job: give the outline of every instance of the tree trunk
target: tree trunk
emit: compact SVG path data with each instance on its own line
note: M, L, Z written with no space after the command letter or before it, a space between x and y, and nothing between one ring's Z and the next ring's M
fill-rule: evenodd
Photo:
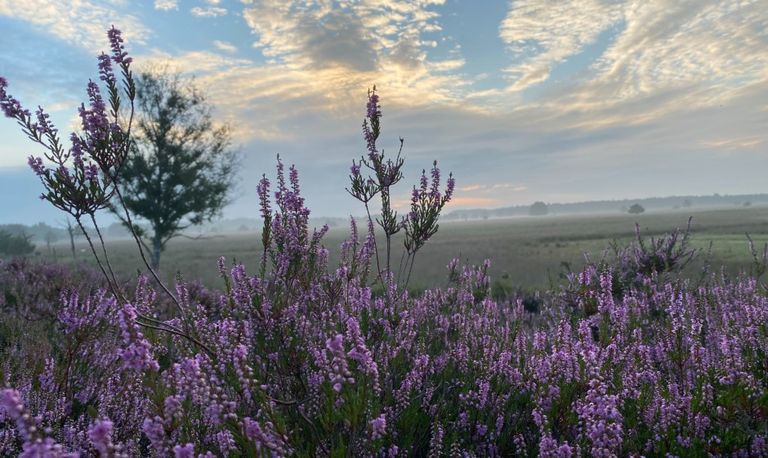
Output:
M74 239L75 229L70 222L68 218L67 221L67 229L70 240L70 243L73 260L77 258L76 253L76 251Z
M150 257L151 259L151 265L152 269L156 271L159 267L160 258L161 254L163 248L161 239L158 237L154 237L152 240L152 252Z

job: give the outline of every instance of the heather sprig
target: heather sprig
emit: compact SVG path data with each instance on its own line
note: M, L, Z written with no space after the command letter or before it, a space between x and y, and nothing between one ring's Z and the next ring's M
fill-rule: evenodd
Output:
M442 194L439 189L440 183L440 170L437 165L437 161L434 161L431 171L431 183L428 189L426 172L422 171L420 187L413 186L410 212L404 221L405 237L404 243L405 251L405 262L408 272L405 283L406 287L409 282L415 259L416 254L433 235L437 233L439 226L438 222L440 214L445 205L451 200L455 187L455 180L452 174L448 176L446 187Z
M111 49L111 56L103 53L98 56L99 79L106 85L108 101L102 95L102 88L91 79L86 86L88 104L81 104L78 110L82 131L70 133L71 148L67 149L63 147L57 130L41 107L34 116L6 91L7 81L0 77L0 106L7 117L14 118L30 140L44 147L43 157L52 164L47 166L42 157L29 156L28 164L45 188L41 198L50 202L55 207L73 216L77 224L84 235L113 295L126 305L128 301L112 267L102 234L96 219L96 213L107 208L120 207L130 228L142 259L153 277L175 305L182 320L180 328L142 313L136 315L141 325L184 336L191 342L200 344L179 301L161 280L146 259L143 242L119 188L120 172L128 156L131 143L130 135L135 109L136 88L131 67L132 60L125 49L121 32L113 26L107 33ZM113 63L120 69L121 79L114 76ZM93 231L86 229L85 223L91 223ZM127 99L128 107L123 109L123 99Z
M397 282L406 270L410 276L415 255L428 239L437 232L439 215L445 205L449 202L454 191L455 181L451 173L444 194L439 192L440 171L435 160L431 171L432 183L428 190L426 174L422 174L419 189L414 186L410 214L401 218L393 208L391 199L392 187L402 180L404 160L402 153L404 139L400 138L399 149L394 159L385 157L384 150L378 147L377 142L381 132L381 120L382 114L379 97L374 86L368 93L365 117L362 128L368 156L362 156L359 162L353 160L350 170L350 186L347 190L349 194L364 204L369 221L375 221L384 233L386 243L383 267L379 257L378 246L375 246L378 278L385 290L387 284L395 281L391 263L392 237L405 228L405 251L397 273ZM380 216L374 218L371 213L369 202L378 194L381 201ZM363 165L372 172L372 176L364 177L361 171Z

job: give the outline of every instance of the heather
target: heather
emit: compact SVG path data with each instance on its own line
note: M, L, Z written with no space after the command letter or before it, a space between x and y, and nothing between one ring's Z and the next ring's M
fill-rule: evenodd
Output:
M487 264L473 266L454 261L445 267L447 286L409 294L408 287L422 248L439 229L439 217L456 188L453 176L444 176L436 163L412 186L409 212L400 215L391 204L392 189L403 181L403 140L394 156L386 156L378 143L382 115L376 90L369 92L362 130L366 154L350 166L348 193L367 210L367 220L350 220L349 238L341 245L342 261L331 266L323 239L326 228L311 228L297 169L277 160L275 173L256 184L263 224L261 262L248 266L222 258L210 268L218 270L222 288L213 291L182 280L165 286L148 263L145 274L126 280L113 273L107 248L98 239L90 240L98 269L64 267L13 260L0 264L3 321L1 334L0 449L7 455L36 456L632 456L766 456L768 428L768 294L756 275L731 276L705 271L695 281L679 274L699 253L690 247L687 229L650 239L639 232L634 242L611 250L536 298L494 299ZM110 205L121 207L120 170L127 154L132 108L132 73L118 30L109 31L112 54L99 60L102 82L107 86L110 109L94 83L88 85L89 107L80 107L83 135L72 135L72 147L65 150L41 108L34 117L6 92L6 81L0 80L0 107L49 153L29 160L46 190L43 197L82 224ZM404 236L403 256L391 256L396 234ZM113 63L121 69L120 83L110 69Z

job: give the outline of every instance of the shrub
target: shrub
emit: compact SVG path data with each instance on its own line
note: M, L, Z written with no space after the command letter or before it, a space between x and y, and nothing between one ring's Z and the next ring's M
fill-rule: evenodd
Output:
M23 235L14 235L4 230L0 230L0 255L7 256L23 256L32 253L35 249L35 245L32 244L29 237Z
M529 209L529 214L532 216L541 216L549 214L549 209L545 202L538 201L533 203Z
M640 214L645 212L645 211L644 207L639 204L635 203L637 204L634 204L628 208L627 212L631 214Z
M362 161L372 172L363 178L358 162L352 164L350 193L367 205L378 193L384 209L378 219L369 216L362 237L353 219L339 266L329 266L322 230L310 230L297 170L278 161L274 195L266 175L258 187L264 221L262 261L253 275L242 264L217 263L225 289L216 293L179 281L174 292L141 276L133 293L114 278L104 249L100 260L103 288L62 292L46 339L31 338L25 354L16 343L6 346L0 394L0 450L11 455L63 457L76 450L88 456L629 456L766 456L768 431L768 298L753 278L713 278L698 288L666 274L677 270L688 260L687 232L615 248L615 256L570 277L576 308L540 295L502 303L493 299L488 261L480 266L448 265L449 286L412 295L405 289L416 253L437 230L438 215L453 191L452 179L442 193L437 166L413 188L411 213L402 219L389 207L390 187L400 179L401 158L389 160L375 147L380 115L377 95L370 93L364 132L370 155ZM102 193L112 193L112 180L57 186L65 172L42 172L51 202L90 218ZM397 273L392 273L389 255L392 234L405 232L406 254ZM117 33L111 30L115 63L127 61ZM20 109L3 91L0 102L15 113ZM375 224L384 231L386 246L376 246ZM104 159L103 148L97 144L90 157ZM99 166L101 171L119 179L111 168ZM384 291L373 297L373 285Z

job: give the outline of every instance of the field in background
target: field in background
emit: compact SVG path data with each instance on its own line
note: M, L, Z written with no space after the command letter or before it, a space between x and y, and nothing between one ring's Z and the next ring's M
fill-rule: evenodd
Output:
M644 235L658 235L686 225L689 216L693 216L693 245L706 251L711 241L712 249L708 262L715 270L722 268L731 273L750 268L751 261L745 233L749 233L760 247L768 241L768 207L754 207L737 209L599 216L553 216L443 222L436 236L419 252L410 286L417 288L443 286L446 278L446 265L455 256L467 262L479 264L485 259L492 260L491 274L497 288L509 291L520 288L528 290L546 288L563 272L563 263L569 263L575 271L582 265L585 252L594 258L601 256L613 240L628 242L633 238L635 222L639 223ZM219 256L243 262L250 273L255 273L261 254L259 233L243 232L196 240L178 239L171 241L161 260L163 277L172 278L180 271L187 280L199 279L209 287L221 287L215 262ZM134 243L127 241L108 242L114 268L127 277L142 268ZM348 228L333 228L326 237L324 245L330 250L332 265L337 262L339 246L348 233ZM68 245L60 243L55 245L58 261L71 261ZM691 275L698 275L704 261L703 253L698 262L689 269ZM92 260L84 244L79 244L80 259ZM393 266L400 260L401 240L397 238Z

